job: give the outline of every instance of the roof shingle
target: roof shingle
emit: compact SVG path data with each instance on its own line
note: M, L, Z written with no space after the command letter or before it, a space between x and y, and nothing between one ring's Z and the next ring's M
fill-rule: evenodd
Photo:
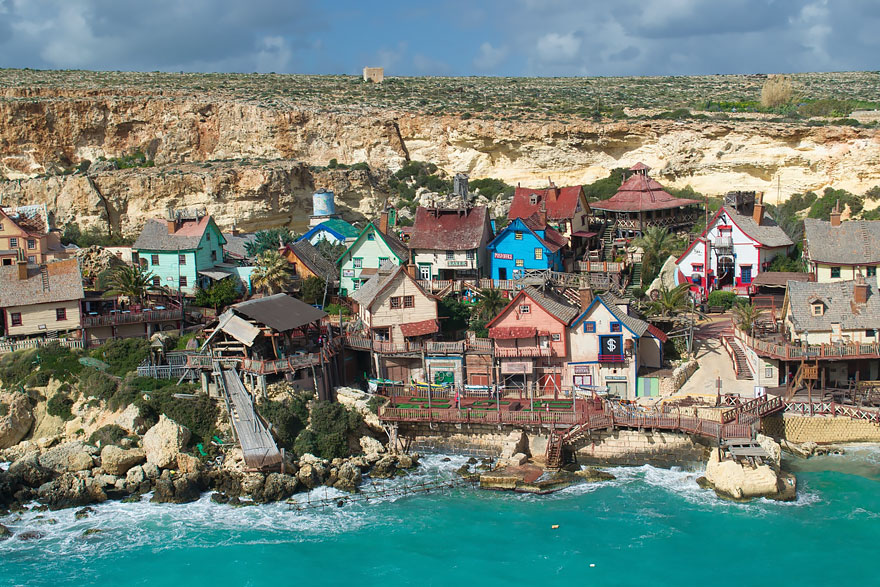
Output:
M822 263L853 265L863 265L880 264L880 249L877 245L880 241L880 221L854 220L846 221L835 227L827 221L807 218L804 222L804 233L808 255L811 260Z
M410 249L449 250L458 251L476 249L482 244L486 235L490 229L488 223L488 210L486 206L478 206L467 210L451 209L440 209L420 207L417 209L409 243Z
M811 332L830 331L833 323L840 324L841 330L877 329L880 325L880 297L876 283L868 283L868 295L866 304L854 304L853 297L854 281L824 283L789 281L787 293L792 322L798 332L807 331ZM826 306L821 316L813 316L811 303L818 300Z
M81 272L77 258L48 262L43 266L36 266L32 265L27 267L27 279L19 281L17 265L0 266L0 307L10 307L82 299L84 295ZM48 288L44 288L41 272L45 270L48 277Z
M535 189L516 187L508 215L509 219L528 217L540 210L541 206L545 205L548 220L555 220L572 219L575 215L582 190L582 186L554 187L542 189ZM535 203L531 204L533 195Z
M614 196L606 200L591 203L591 209L611 211L643 211L676 208L689 205L700 204L697 200L678 198L668 193L657 181L642 173L634 173L623 183ZM636 169L635 165L632 169Z

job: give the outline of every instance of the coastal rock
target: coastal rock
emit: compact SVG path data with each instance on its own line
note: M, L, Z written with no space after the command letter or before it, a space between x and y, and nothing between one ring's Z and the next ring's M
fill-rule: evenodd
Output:
M87 519L90 515L95 513L94 508L88 506L75 512L75 519L78 520Z
M594 468L586 468L575 472L574 474L588 482L595 482L610 481L615 479L614 475L602 470Z
M101 488L92 483L88 483L71 473L63 473L56 479L40 487L38 493L40 501L48 505L50 509L55 510L73 507L79 507L106 500L106 495Z
M95 483L96 483L103 487L116 487L117 482L120 480L118 476L109 474L100 474L95 477Z
M384 434L378 415L368 408L368 403L372 396L360 390L349 387L337 387L335 390L337 401L341 404L359 413L362 417L366 426L375 433ZM365 449L364 452L370 452Z
M298 485L298 481L296 477L289 475L283 475L279 473L270 473L266 478L259 501L266 502L274 502L281 501L290 497L296 490Z
M359 440L359 444L364 454L377 453L382 453L385 451L385 447L381 442L374 438L369 436L362 436Z
M197 473L204 470L204 465L197 457L184 453L177 454L177 471L184 474L189 473Z
M782 448L788 452L802 458L809 458L816 452L818 445L814 442L808 442L800 444L786 440L782 440Z
M0 394L0 402L7 406L6 415L0 417L0 449L5 449L15 445L26 436L34 422L32 407L26 395L18 393Z
M254 497L260 494L262 491L266 480L263 474L259 473L246 473L241 479L241 493L244 495L248 495Z
M160 473L159 468L153 463L148 462L141 465L146 479L152 481L160 477Z
M418 465L418 461L421 456L417 453L409 453L405 454L401 454L396 456L397 463L397 467L401 469L409 469L414 467Z
M760 445L768 454L768 461L777 467L780 465L781 461L782 450L781 445L772 438L761 434L757 434L756 440Z
M206 489L205 481L202 475L198 473L191 473L175 477L177 478L161 477L156 481L151 501L157 503L190 503L198 500L202 491Z
M296 476L300 484L302 484L306 489L310 490L321 485L323 482L321 475L320 476L316 467L310 464L302 464L302 462Z
M389 455L380 459L373 467L370 472L370 476L374 478L391 478L395 476L397 469L397 461L393 456Z
M147 479L146 478L143 467L139 466L134 466L127 471L125 479L125 483L127 487L136 488Z
M236 497L242 494L242 474L237 472L220 469L215 469L208 472L209 480L209 484L215 491L223 494L229 497Z
M154 464L160 469L166 468L176 462L177 455L181 452L186 445L190 437L190 431L162 414L159 419L158 423L148 430L144 436L142 444L146 454L147 462Z
M769 465L765 464L754 466L741 464L733 460L719 460L718 451L713 449L710 454L710 458L707 464L705 477L719 496L735 500L747 500L759 497L764 497L776 499L779 493L779 477L776 470Z
M44 534L38 531L34 530L28 530L15 535L15 538L21 541L25 541L36 540L43 538Z
M56 475L54 471L40 464L38 456L35 452L12 463L6 473L5 477L8 482L15 485L21 485L33 488L38 487L51 480Z
M11 536L12 538L12 533L7 527L2 524L0 524L0 541L8 540Z
M356 492L362 480L362 474L360 469L349 461L341 465L337 472L337 478L332 487L340 490L350 492Z
M140 413L140 408L134 404L130 404L115 418L114 423L129 432L138 435L143 434L146 430L146 424Z
M126 450L114 445L107 445L101 451L101 465L105 472L111 475L119 476L126 474L131 467L142 464L146 461L146 455L144 450L139 448L130 449Z
M74 441L61 444L50 449L42 454L39 459L41 465L59 472L75 472L89 470L94 467L94 462L93 455L98 455L98 448L79 441Z

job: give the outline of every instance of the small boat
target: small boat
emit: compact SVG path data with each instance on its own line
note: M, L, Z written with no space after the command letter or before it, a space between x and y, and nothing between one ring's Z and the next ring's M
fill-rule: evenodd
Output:
M403 385L405 382L385 379L372 378L368 380L368 391L370 394L374 394L378 392L379 387L392 386L396 386Z

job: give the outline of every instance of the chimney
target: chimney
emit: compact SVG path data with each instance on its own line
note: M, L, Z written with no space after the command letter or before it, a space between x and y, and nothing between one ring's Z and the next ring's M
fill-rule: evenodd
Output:
M830 223L832 227L836 227L840 226L841 222L841 213L839 207L839 198L835 205L834 210L830 214Z
M416 279L416 265L411 262L406 265L406 269L405 270L407 274L410 277L414 280Z
M388 213L387 209L381 213L378 226L378 229L382 234L387 235L388 231Z
M18 278L20 281L27 280L28 276L27 261L23 259L19 259L17 262L18 272Z
M177 228L177 225L176 220L172 219L167 219L166 221L167 231L169 235L171 235L175 233Z
M756 224L760 226L763 219L764 211L763 196L763 192L759 192L756 197L753 209L753 219Z
M587 287L583 287L579 289L580 311L582 312L586 310L592 302L593 298L593 293L591 288Z
M864 278L860 273L856 279L853 290L853 302L860 305L868 303L867 302L869 287Z
M539 221L541 224L541 229L545 228L547 224L547 219L546 202L542 201L539 211Z

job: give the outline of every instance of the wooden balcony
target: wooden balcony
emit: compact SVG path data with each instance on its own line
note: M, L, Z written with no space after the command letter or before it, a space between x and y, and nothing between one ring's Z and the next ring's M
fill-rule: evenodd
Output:
M115 312L110 314L93 316L87 315L82 315L82 324L84 328L143 323L151 323L182 320L184 312L180 309L171 309L169 310L149 310L137 312Z
M599 354L598 359L599 363L624 363L628 362L628 358L624 355L614 354Z
M880 358L880 343L845 342L830 344L794 345L790 344L781 344L761 340L747 335L737 328L735 336L758 355L781 360L838 360L873 359Z
M550 347L529 346L517 347L504 347L496 346L495 351L496 357L506 358L527 357L548 357L552 356L552 351Z
M576 266L577 271L584 273L591 273L595 272L602 273L621 273L625 268L627 264L620 262L590 261L577 261Z

